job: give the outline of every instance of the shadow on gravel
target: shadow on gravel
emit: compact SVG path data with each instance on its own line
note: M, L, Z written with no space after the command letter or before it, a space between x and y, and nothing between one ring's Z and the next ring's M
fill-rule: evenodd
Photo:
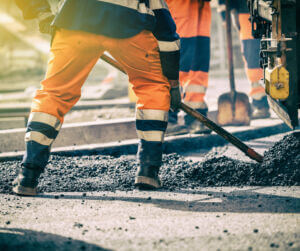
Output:
M201 199L186 201L175 200L169 199L151 198L152 193L149 193L149 197L146 194L144 198L131 196L125 197L127 196L85 196L64 194L62 198L55 195L44 195L42 194L38 196L39 198L56 199L92 200L107 201L121 201L148 204L152 204L160 208L167 209L184 211L199 212L248 213L300 213L300 199L292 197L264 194L255 192L255 188L253 189L243 190L228 192L213 192L209 191L205 192L201 191L183 191L171 192L176 199L176 194L181 194L183 193L191 196L199 197L199 195L203 195ZM158 191L155 193L165 193L170 191Z
M36 251L48 250L52 251L57 250L71 250L69 251L78 250L95 250L102 251L109 250L100 247L96 245L66 237L58 235L43 232L39 232L30 230L15 228L0 228L0 250L8 250L12 251L16 250L29 251L35 250Z

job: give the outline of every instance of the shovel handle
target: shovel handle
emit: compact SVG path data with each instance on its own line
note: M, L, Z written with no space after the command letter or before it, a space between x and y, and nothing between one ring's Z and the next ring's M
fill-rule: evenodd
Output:
M243 152L249 157L254 160L258 162L262 162L263 161L263 157L251 148L250 148L240 140L238 138L231 134L227 131L200 113L183 103L181 103L180 108L188 114L201 122L206 126L217 133L217 134L221 136L226 140L231 143Z
M226 28L226 36L227 44L226 42L227 47L227 51L228 57L227 55L228 62L228 66L230 83L230 87L232 95L234 96L235 90L234 68L233 62L233 58L232 39L232 29L230 12L230 8L229 4L230 0L226 0L225 2L226 14L225 12Z
M248 156L252 159L256 160L258 162L262 162L264 158L237 138L221 127L216 124L200 113L183 103L180 103L180 108L188 114L192 116L214 131L219 135L223 137L226 140L231 143L238 148ZM125 74L127 74L126 72L119 63L110 57L102 54L101 59L113 66Z
M125 70L122 68L121 64L120 64L112 58L104 54L103 53L100 58L107 63L111 65L119 70L125 74L127 74Z

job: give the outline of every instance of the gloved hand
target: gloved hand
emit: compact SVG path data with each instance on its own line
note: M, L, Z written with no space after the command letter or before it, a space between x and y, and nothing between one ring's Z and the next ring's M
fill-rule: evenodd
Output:
M171 97L170 107L172 111L177 111L179 109L181 102L181 95L179 85L179 81L177 80L169 80L171 87L170 91Z
M50 12L42 12L38 14L38 17L39 29L41 33L50 34L52 33L52 29L51 24L55 16Z

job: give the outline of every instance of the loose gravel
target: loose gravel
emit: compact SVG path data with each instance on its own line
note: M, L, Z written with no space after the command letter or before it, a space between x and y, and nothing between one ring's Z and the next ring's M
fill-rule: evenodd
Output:
M224 156L218 156L217 151L211 151L202 162L195 162L187 159L177 154L172 154L164 155L163 160L163 165L160 171L160 176L163 183L163 189L171 191L190 188L197 188L205 186L241 186L246 185L257 186L283 186L300 185L300 133L296 132L286 136L267 151L264 153L264 162L260 164L253 162L244 162ZM66 156L52 155L49 163L45 172L41 177L39 185L40 192L64 192L107 191L124 190L126 191L134 189L134 176L138 165L135 158L128 156L123 156L117 157L98 155L82 156ZM20 161L6 161L0 163L0 193L11 193L11 183L16 175L16 168L20 165Z

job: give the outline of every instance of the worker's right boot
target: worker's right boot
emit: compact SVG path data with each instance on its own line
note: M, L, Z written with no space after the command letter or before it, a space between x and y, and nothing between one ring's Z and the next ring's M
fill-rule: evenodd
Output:
M43 171L41 168L28 165L25 166L23 165L19 168L17 177L15 179L12 184L13 188L12 187L13 192L19 195L22 195L33 196L37 195L37 190L38 180L40 176Z
M157 189L161 187L161 182L158 176L159 171L159 167L155 166L146 166L142 167L140 166L137 171L134 185L139 189L142 190L152 190Z

